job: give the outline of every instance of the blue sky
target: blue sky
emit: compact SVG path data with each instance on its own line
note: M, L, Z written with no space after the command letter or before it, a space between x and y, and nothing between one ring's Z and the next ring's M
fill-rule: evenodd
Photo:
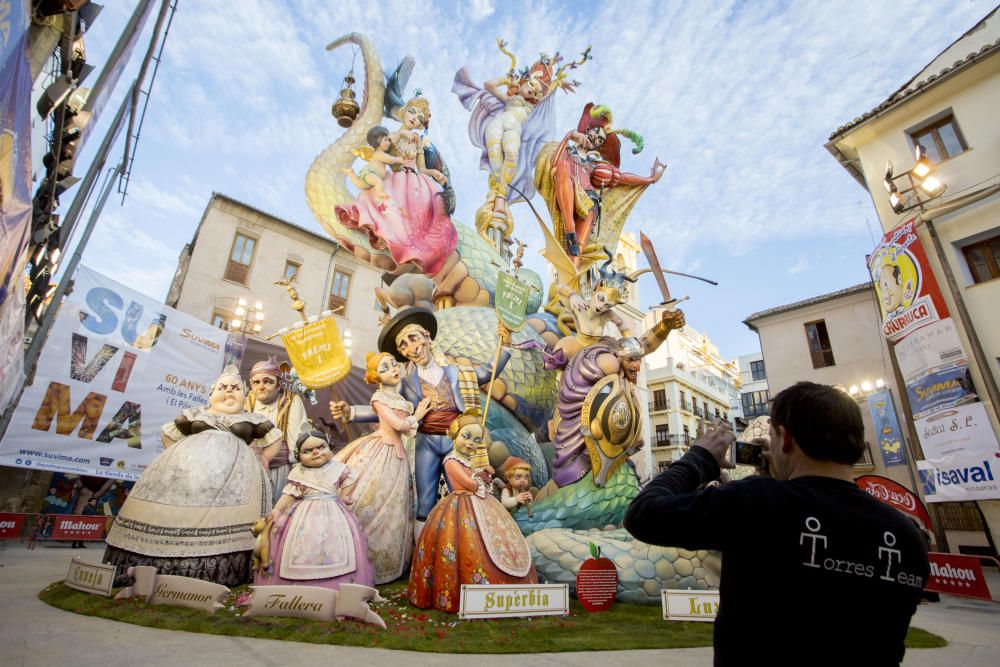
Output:
M880 234L870 198L822 147L831 131L875 106L993 8L990 2L964 0L948 3L899 0L892 2L506 2L307 2L180 0L148 111L125 205L110 199L83 262L156 298L164 298L181 248L190 240L213 190L320 232L304 198L304 176L313 158L342 132L329 112L353 56L347 47L328 54L324 46L346 32L361 31L373 39L387 70L409 53L418 60L409 87L422 89L432 108L431 135L450 167L458 197L457 220L469 223L486 191L486 177L466 133L468 116L450 89L454 72L464 65L479 82L503 74L509 62L496 50L495 38L502 35L523 61L542 51L575 55L591 44L593 60L574 73L582 84L574 95L558 94L558 139L574 125L588 100L611 106L616 123L644 135L646 149L636 157L624 150L623 170L645 174L657 155L669 169L636 206L625 229L649 234L664 266L717 279L718 288L675 278L671 291L692 296L684 308L689 323L708 334L726 358L758 350L758 339L741 322L749 313L854 285L866 279L864 257ZM132 10L133 2L109 2L87 36L88 60L101 66ZM541 237L525 205L514 206L519 236L529 244L528 266L542 270ZM101 121L108 123L141 57L141 45ZM660 300L651 279L639 287L643 304ZM98 140L93 138L77 164L86 165Z

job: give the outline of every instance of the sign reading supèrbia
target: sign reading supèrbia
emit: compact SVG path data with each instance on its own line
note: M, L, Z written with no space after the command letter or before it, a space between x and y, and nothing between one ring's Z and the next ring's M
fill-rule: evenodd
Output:
M567 584L478 585L463 584L461 588L459 615L461 619L515 617L553 615L568 615L568 604L569 592Z

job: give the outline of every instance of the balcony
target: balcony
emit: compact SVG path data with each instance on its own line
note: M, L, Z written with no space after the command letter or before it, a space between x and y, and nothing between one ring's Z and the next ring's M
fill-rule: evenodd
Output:
M681 401L680 405L680 409L689 413L693 413L693 407L691 403L687 401Z
M667 411L670 409L670 405L669 401L660 402L656 401L652 401L648 403L648 408L650 412L656 412Z

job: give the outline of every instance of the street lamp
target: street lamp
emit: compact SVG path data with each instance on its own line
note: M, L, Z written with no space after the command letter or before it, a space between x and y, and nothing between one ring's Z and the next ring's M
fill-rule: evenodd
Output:
M947 187L932 173L933 167L926 155L925 149L918 144L915 150L915 164L911 169L900 175L894 177L894 169L891 161L887 161L883 182L889 197L889 203L894 213L899 214L917 207L921 207L926 202L941 196ZM904 177L908 179L909 187L901 191L897 188L896 181Z
M234 316L229 322L229 331L247 334L259 334L262 329L265 316L263 309L263 305L260 301L256 301L253 307L250 307L246 299L238 298L236 307L233 311Z

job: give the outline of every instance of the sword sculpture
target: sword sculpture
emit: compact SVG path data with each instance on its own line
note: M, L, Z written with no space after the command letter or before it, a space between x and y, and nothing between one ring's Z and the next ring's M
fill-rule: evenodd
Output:
M678 275L695 279L714 285L719 283L699 276L663 269L660 264L651 241L644 232L640 232L640 244L649 265L648 269L638 271L630 277L635 278L647 271L651 272L654 276L663 298L661 305L673 310L678 304L688 299L690 297L675 298L671 297L670 291L664 274Z

